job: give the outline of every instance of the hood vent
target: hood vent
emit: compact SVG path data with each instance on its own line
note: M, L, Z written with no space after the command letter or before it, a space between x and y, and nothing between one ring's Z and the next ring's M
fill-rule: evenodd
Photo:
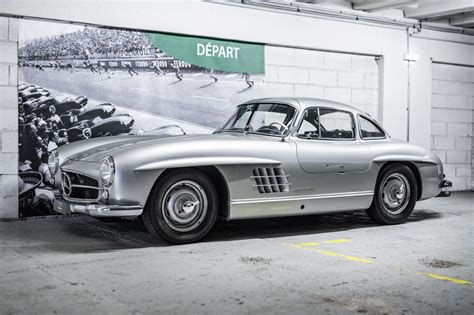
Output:
M288 182L288 177L281 168L257 168L253 169L253 176L249 177L255 181L254 187L257 187L259 193L278 193L289 192L289 186L292 184Z

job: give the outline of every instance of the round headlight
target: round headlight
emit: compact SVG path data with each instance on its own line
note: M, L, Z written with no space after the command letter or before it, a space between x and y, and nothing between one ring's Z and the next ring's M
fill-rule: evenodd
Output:
M53 175L58 171L59 167L59 161L58 152L56 148L55 150L51 151L50 155L48 157L48 167L51 174Z
M112 184L114 180L115 171L115 167L113 158L109 156L102 161L100 168L100 178L103 185L107 187L112 185Z

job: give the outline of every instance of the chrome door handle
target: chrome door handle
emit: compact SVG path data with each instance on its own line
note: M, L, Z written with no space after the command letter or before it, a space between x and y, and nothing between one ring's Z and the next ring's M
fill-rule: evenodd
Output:
M326 164L327 169L328 168L333 167L344 168L344 164Z
M326 168L336 168L338 169L338 173L345 173L344 168L344 164L340 163L341 164L326 164Z

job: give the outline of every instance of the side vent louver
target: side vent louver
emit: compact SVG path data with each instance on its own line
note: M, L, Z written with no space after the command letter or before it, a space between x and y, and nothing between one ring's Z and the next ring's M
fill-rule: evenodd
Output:
M277 193L288 192L291 184L288 181L289 174L287 176L281 168L254 168L253 171L253 176L250 178L255 180L255 184L252 186L257 187L259 193Z

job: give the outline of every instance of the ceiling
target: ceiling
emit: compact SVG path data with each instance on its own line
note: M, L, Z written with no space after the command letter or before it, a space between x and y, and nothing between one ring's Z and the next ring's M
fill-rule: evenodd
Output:
M286 5L294 7L299 6L309 9L332 9L341 10L341 13L349 11L355 12L362 11L376 15L414 20L439 24L445 26L451 26L464 29L470 34L474 30L474 0L370 0L355 0L351 1L345 0L296 0L292 1L282 0L262 0L252 1L242 0L241 3L260 3Z

